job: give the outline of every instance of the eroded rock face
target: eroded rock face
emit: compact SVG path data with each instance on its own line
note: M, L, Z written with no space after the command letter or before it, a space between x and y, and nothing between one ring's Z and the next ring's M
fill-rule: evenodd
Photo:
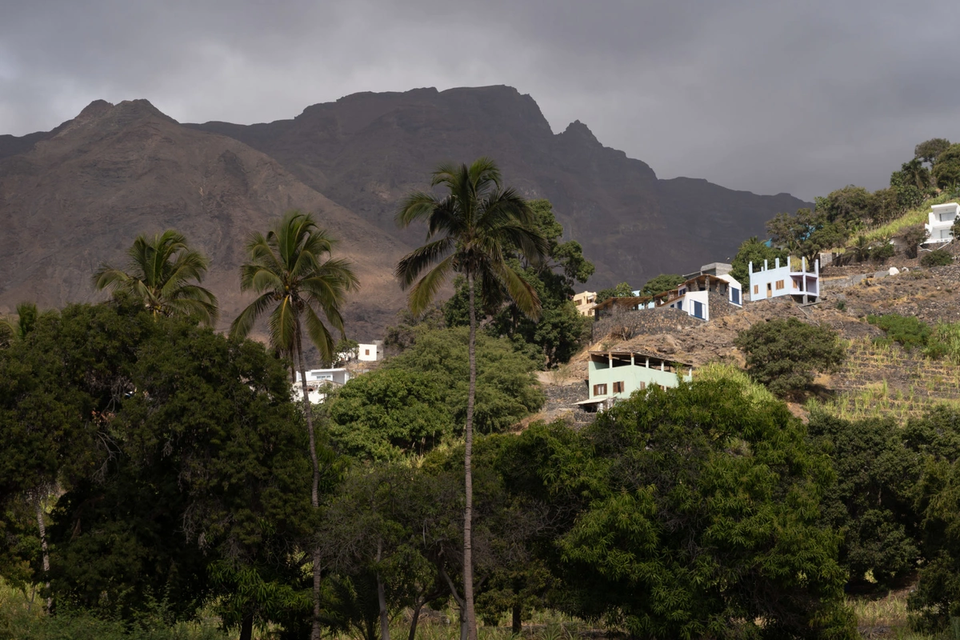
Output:
M314 105L292 120L246 126L218 122L192 126L234 137L272 156L308 184L382 229L395 234L394 219L397 200L412 189L425 189L429 173L442 161L467 162L484 155L496 159L508 183L530 198L549 198L568 236L579 241L598 269L589 286L594 290L625 281L638 286L661 273L687 273L710 261L731 258L744 238L764 233L764 223L778 213L810 205L788 195L758 196L691 179L658 180L651 167L599 142L586 124L576 121L555 135L534 100L509 86L447 90L419 89L402 93L365 93L348 96L332 103ZM399 236L409 244L422 242L423 230L413 229Z
M251 232L265 230L282 212L295 208L314 213L320 224L339 240L335 255L352 260L363 285L363 293L353 296L346 310L352 336L374 338L404 302L391 271L407 248L402 243L300 182L276 161L233 139L183 127L142 100L111 105L100 100L88 106L80 115L34 143L29 150L0 159L0 283L0 313L11 311L19 301L35 301L42 307L60 307L70 302L105 298L94 291L90 278L101 261L121 266L126 262L125 251L138 233L154 234L173 227L185 234L192 244L210 257L211 265L206 284L221 302L221 329L225 328L252 297L239 293L239 266L246 258L244 247Z
M582 242L587 257L598 266L591 289L626 281L638 285L663 272L688 272L709 261L729 257L746 236L763 232L763 223L780 211L792 211L805 203L785 195L766 197L728 190L698 179L658 180L651 167L599 142L586 124L577 121L555 135L534 100L510 87L443 90L420 89L403 93L358 94L330 103L311 106L293 120L248 126L214 123L182 126L142 99L114 105L99 99L55 129L19 137L0 136L0 314L27 299L49 308L98 298L88 280L100 262L124 263L124 251L136 235L177 228L212 259L207 285L221 298L223 329L248 300L239 293L238 269L250 231L263 230L281 213L295 207L312 213L340 241L336 254L354 261L364 290L352 297L346 311L351 337L365 341L379 336L405 302L392 274L398 258L425 240L422 226L398 232L393 221L399 199L411 190L426 188L430 172L444 159L464 163L485 154L496 159L506 179L527 198L550 198L568 236Z

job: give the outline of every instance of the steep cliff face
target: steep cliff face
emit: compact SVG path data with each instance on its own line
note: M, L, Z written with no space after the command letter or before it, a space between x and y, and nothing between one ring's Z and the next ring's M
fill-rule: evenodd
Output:
M264 231L281 212L294 208L315 213L321 224L340 240L336 255L353 260L365 290L353 298L347 310L355 336L373 338L404 302L391 270L407 247L299 181L274 160L233 139L183 127L142 99L113 105L99 100L49 135L30 144L28 150L0 159L0 274L0 313L11 310L21 300L33 300L45 308L106 297L93 291L90 277L101 261L123 266L126 261L125 251L136 235L176 228L212 259L206 284L219 296L222 307L221 329L226 327L250 297L239 292L239 266L245 259L244 246L252 231Z
M231 136L275 158L301 180L385 231L395 233L393 219L398 199L413 188L424 188L430 172L442 161L468 162L484 154L496 159L507 181L528 197L548 197L569 236L578 239L598 268L590 287L600 287L625 280L638 285L661 272L682 272L731 255L744 237L763 233L763 223L780 211L792 211L804 204L791 196L767 197L729 190L701 181L659 181L650 166L600 143L585 124L577 121L555 135L533 99L508 86L446 90L420 89L402 93L364 93L309 107L295 119L248 126L217 123L190 126ZM411 230L398 234L409 245L422 240L422 230ZM684 187L691 186L690 196L685 198Z

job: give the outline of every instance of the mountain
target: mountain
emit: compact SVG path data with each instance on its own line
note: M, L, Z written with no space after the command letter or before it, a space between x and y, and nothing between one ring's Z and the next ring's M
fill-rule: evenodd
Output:
M658 180L650 166L600 143L585 124L577 121L555 135L533 98L508 86L450 89L418 89L401 93L359 93L334 102L310 106L294 119L247 126L216 122L188 126L234 138L275 158L302 181L387 232L396 234L393 218L398 200L411 189L424 188L431 172L441 161L468 162L484 154L497 160L508 183L530 198L549 198L568 236L580 241L598 271L588 286L598 288L626 280L636 286L663 272L687 272L707 262L728 259L745 237L764 234L764 223L777 213L810 205L788 195L764 196L731 190L697 179ZM398 234L408 245L423 241L421 228Z
M9 312L20 301L29 300L47 308L107 297L94 291L90 278L101 261L121 266L127 262L125 252L136 235L176 228L212 260L206 284L221 300L223 330L252 297L239 292L239 266L245 259L244 245L252 231L264 231L281 212L294 208L315 213L319 223L339 239L335 255L352 260L363 287L346 308L352 338L376 338L404 301L391 272L408 247L302 183L273 159L233 139L181 126L142 99L113 105L99 100L49 134L32 134L32 139L0 140L0 150L18 149L0 160L0 288L0 313Z
M430 172L442 161L468 162L484 154L497 159L506 181L530 198L549 198L568 237L579 240L598 271L588 286L596 289L626 280L637 286L661 272L687 272L709 262L730 258L743 238L763 233L764 222L780 211L792 211L806 204L788 195L760 196L690 179L659 180L649 165L601 144L586 125L578 121L554 134L534 100L512 88L500 86L449 90L419 89L401 93L364 93L309 107L294 119L246 126L220 122L181 125L142 99L115 104L95 100L76 117L51 130L20 137L0 136L0 315L26 299L47 307L105 298L93 289L89 278L101 261L121 266L134 236L176 227L212 259L206 284L220 297L224 329L251 297L239 294L238 269L245 258L244 245L252 230L265 230L282 212L294 208L314 213L339 241L335 253L354 262L363 287L346 308L350 337L366 341L379 336L405 302L392 274L399 257L424 241L423 228L398 231L393 221L398 201L411 190L428 188Z

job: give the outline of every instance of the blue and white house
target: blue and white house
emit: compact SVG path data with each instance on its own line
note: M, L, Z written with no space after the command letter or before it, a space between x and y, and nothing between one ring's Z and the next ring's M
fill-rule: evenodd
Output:
M765 259L762 269L755 272L753 262L749 263L748 270L750 274L750 289L751 301L755 301L784 296L790 296L794 301L803 303L814 302L819 299L819 260L815 260L811 271L805 257L798 260L788 257L782 265L779 259L776 259L772 268Z

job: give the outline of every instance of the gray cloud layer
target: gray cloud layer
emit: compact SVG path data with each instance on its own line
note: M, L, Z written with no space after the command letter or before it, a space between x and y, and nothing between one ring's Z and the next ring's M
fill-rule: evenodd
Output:
M960 79L953 25L960 23L960 4L952 0L889 1L675 0L488 0L484 2L357 0L350 2L231 0L170 0L150 3L125 0L0 0L0 133L22 134L52 128L98 97L114 102L143 96L180 121L224 120L247 123L293 117L309 104L333 100L353 92L507 84L533 96L556 131L576 119L586 122L603 143L649 163L661 177L703 177L728 187L764 193L788 192L810 199L852 182L879 189L919 141L932 137L959 139Z

